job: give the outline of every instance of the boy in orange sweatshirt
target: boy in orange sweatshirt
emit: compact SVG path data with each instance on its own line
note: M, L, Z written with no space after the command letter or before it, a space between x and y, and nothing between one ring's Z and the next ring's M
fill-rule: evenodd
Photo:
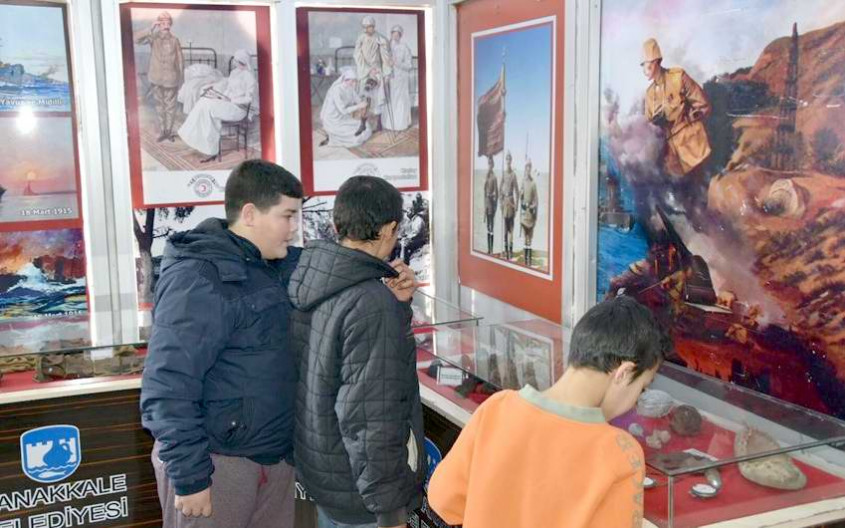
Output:
M434 510L449 524L461 524L467 528L640 528L643 517L643 481L645 469L643 450L631 435L606 423L633 408L641 392L650 384L671 342L649 311L630 297L621 296L600 303L587 312L573 330L567 368L560 380L543 393L528 386L519 391L500 391L478 408L429 482L428 499Z

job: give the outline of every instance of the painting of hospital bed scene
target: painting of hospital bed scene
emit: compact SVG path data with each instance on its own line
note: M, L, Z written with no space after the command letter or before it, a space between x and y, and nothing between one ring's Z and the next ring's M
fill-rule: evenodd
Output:
M38 116L0 117L0 160L4 160L0 167L0 224L52 220L69 220L79 218L79 202L77 190L77 177L72 118L42 114Z
M647 305L670 328L675 347L672 360L697 371L845 419L845 148L845 3L820 0L749 0L738 10L732 1L607 0L602 4L600 149L598 227L598 299L625 293Z
M152 7L131 7L131 39L137 98L137 119L140 132L141 166L145 172L206 170L210 171L231 169L243 160L261 157L261 139L256 28L256 12L252 10L202 9L176 9Z
M472 176L472 255L524 272L550 278L552 190L552 122L554 65L553 61L554 19L541 19L526 25L501 27L473 35L473 109Z
M426 283L431 280L430 208L429 193L425 192L403 193L403 202L404 218L399 227L399 237L390 260L400 258L414 270L418 281ZM313 196L304 198L302 210L302 236L305 243L314 240L337 240L332 220L334 201L334 196Z
M12 232L0 233L0 320L79 314L87 311L86 280L86 267L82 229L65 229L46 231Z
M3 0L0 4L0 111L22 111L29 112L40 111L71 112L71 96L68 60L65 12L65 6L41 4L35 5L31 2L10 2Z
M334 191L347 178L354 175L361 161L369 160L381 176L400 188L420 186L419 160L421 137L421 93L424 81L421 76L422 38L419 32L421 14L314 10L307 13L310 109L303 108L302 119L309 119L314 166L314 187L321 191Z

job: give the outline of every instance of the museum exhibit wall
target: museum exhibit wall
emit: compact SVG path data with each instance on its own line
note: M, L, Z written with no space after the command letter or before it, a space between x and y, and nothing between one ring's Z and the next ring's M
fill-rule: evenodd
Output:
M643 1L633 10L630 2L605 0L600 7L599 130L593 146L597 149L597 208L592 219L597 229L596 300L624 291L648 306L671 330L675 350L671 360L703 373L840 418L845 417L843 256L845 219L843 186L843 83L845 64L838 43L845 33L845 6L827 2L767 2L735 12L726 3L689 4L683 12L669 8L671 2ZM642 63L662 56L662 66L652 87ZM645 39L655 39L643 49Z
M625 15L622 0L518 3L502 1L296 3L271 1L165 4L154 2L26 2L26 9L51 11L56 31L38 42L51 62L29 64L11 58L26 32L26 13L14 33L8 28L0 56L4 91L26 79L35 93L0 99L8 168L4 170L0 235L3 239L1 346L15 347L46 333L72 339L86 333L100 342L132 341L144 336L158 264L167 235L223 213L220 201L227 171L241 159L259 156L277 161L302 177L308 191L301 227L304 240L328 237L333 195L346 173L367 171L395 180L404 194L409 227L400 253L434 294L494 323L543 318L568 328L597 300L623 292L641 299L672 329L676 352L672 360L709 375L839 417L845 412L842 376L841 208L842 66L836 45L845 11L828 2L806 11L785 0L735 15L723 9L699 13L703 30L693 32L694 16L660 8L665 2L642 0L635 15ZM365 15L387 32L398 26L408 59L405 105L383 92L381 109L363 122L363 140L340 146L323 114L330 91L341 83ZM201 142L191 135L209 114L199 93L232 78L255 88L242 113L232 114L222 141ZM661 55L668 77L680 82L695 114L662 114L643 71L643 41L656 39L647 52ZM166 22L179 42L184 77L175 91L152 63L150 38ZM489 179L512 193L489 207L484 190ZM670 136L681 119L693 123L684 143ZM0 9L23 9L22 2L2 1ZM207 25L230 29L209 33Z
M562 2L525 4L502 2L493 10L491 1L469 0L457 6L459 80L458 85L458 176L459 274L464 285L557 323L562 321L561 294L564 274L561 265L562 134L565 112L561 107L564 74L562 53L564 6Z
M307 24L297 24L297 17L308 19L307 11L320 8L286 2L229 2L223 5L195 2L185 7L156 3L109 3L103 6L103 38L121 47L122 53L106 53L106 75L115 82L109 85L109 124L114 137L129 136L128 144L113 143L117 155L130 169L130 186L123 180L115 184L115 208L130 202L135 209L132 218L117 218L120 233L132 229L134 240L122 239L118 262L123 292L137 284L137 303L125 303L121 319L127 329L139 318L142 327L148 327L153 290L166 238L174 232L194 227L205 218L224 215L220 201L228 171L243 158L258 157L275 160L302 178L306 193L301 221L301 242L332 236L331 215L334 191L352 173L380 175L390 180L408 173L408 167L389 163L394 158L414 168L412 185L396 184L402 191L407 214L396 255L412 265L422 283L431 283L428 145L426 96L430 88L427 82L426 33L430 31L431 11L424 2L402 3L394 13L374 13L370 3L358 2L363 8L331 12L323 8L310 36ZM342 88L341 71L355 65L354 51L357 37L363 34L362 18L374 15L378 35L390 35L397 24L413 45L405 46L404 85L395 87L382 102L383 120L370 117L363 134L346 143L330 140L326 131L336 124L323 120L333 85ZM204 86L228 77L237 51L243 49L250 58L249 71L257 79L257 92L243 121L240 140L225 136L219 146L192 139L192 124L201 124L202 105L188 107ZM172 34L179 38L186 75L177 97L176 123L161 142L155 83L148 81L150 46L138 39L165 10L173 19ZM308 149L300 140L307 124ZM216 27L230 28L222 40ZM110 22L120 20L119 32ZM313 43L314 53L308 53L308 43ZM334 33L325 32L332 23Z

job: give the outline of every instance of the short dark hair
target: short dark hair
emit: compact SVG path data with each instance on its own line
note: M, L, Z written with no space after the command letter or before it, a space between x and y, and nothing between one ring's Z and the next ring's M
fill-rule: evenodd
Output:
M398 224L403 220L403 200L401 194L393 185L381 178L370 176L354 176L342 184L335 199L333 219L338 238L342 240L365 241L378 240L381 227L394 221Z
M598 304L589 310L579 321L573 330L568 359L568 366L579 368L588 368L602 372L609 373L625 361L631 361L636 365L635 378L659 364L671 349L671 340L665 331L648 309L629 296L621 295Z
M225 210L228 224L234 224L239 219L240 213L244 205L252 203L262 212L279 203L282 196L298 199L303 198L303 189L301 184L295 176L281 166L265 160L256 159L242 162L232 170L225 188Z

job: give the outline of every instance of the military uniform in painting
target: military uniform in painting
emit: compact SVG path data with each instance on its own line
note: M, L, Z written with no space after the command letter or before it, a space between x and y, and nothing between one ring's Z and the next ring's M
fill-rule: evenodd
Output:
M155 24L150 29L135 33L135 43L140 44L149 44L151 49L147 76L155 102L155 107L159 130L158 142L169 138L172 142L177 108L177 94L183 82L184 65L180 41L171 32L172 18L166 11L159 15Z

